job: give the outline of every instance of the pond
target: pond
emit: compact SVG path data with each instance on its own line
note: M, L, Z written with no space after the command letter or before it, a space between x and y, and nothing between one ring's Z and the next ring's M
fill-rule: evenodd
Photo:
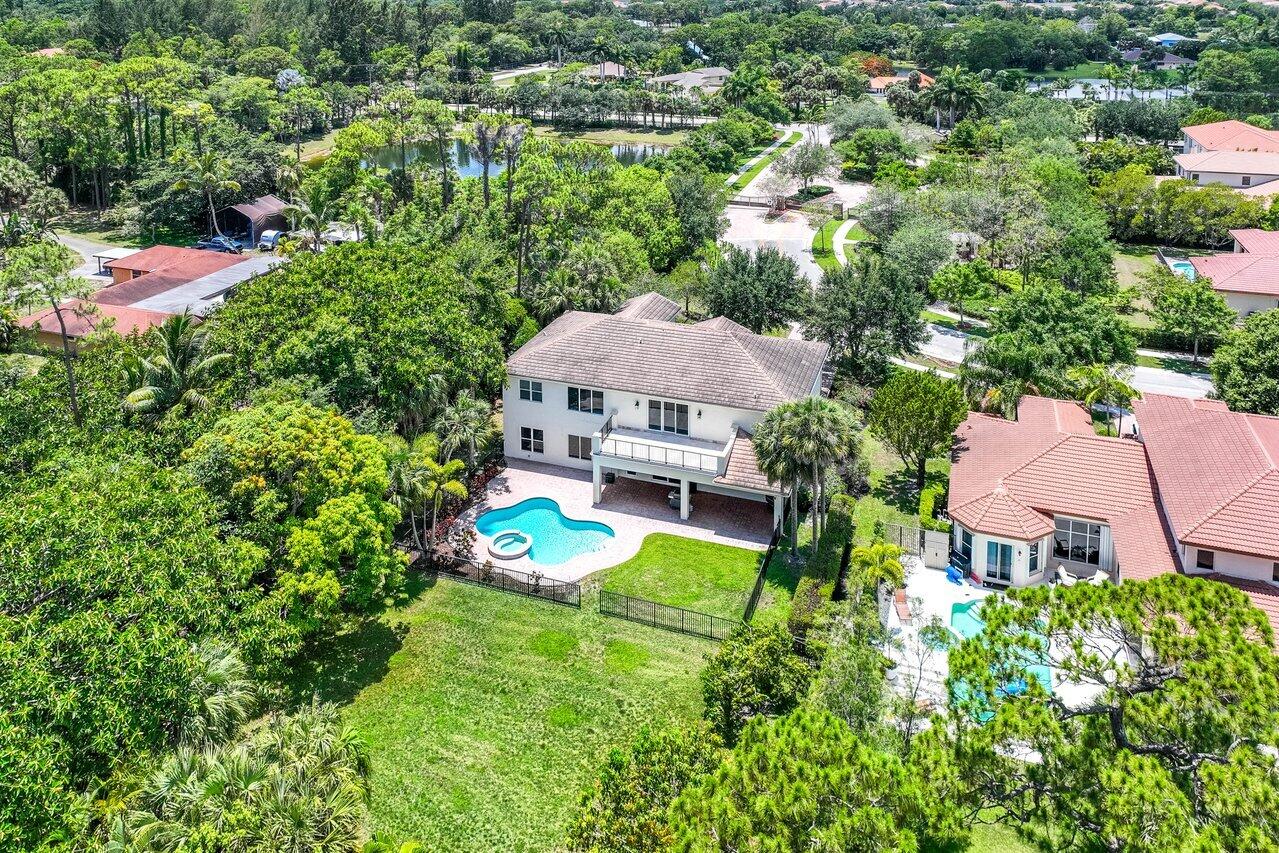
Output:
M654 155L664 153L670 148L664 145L631 143L618 143L607 146L622 166L635 165ZM452 157L456 172L462 177L479 177L482 172L482 165L472 154L464 142L455 138L452 142ZM405 147L405 164L412 163L420 159L433 166L439 166L438 148L433 144L413 144ZM399 146L387 146L379 149L366 161L365 165L375 165L379 170L398 167L400 163ZM490 168L491 176L500 173L504 167L501 162L494 162Z
M1097 100L1169 100L1187 95L1177 83L1170 83L1169 87L1146 92L1140 90L1132 91L1122 85L1117 90L1109 82L1100 78L1080 78L1073 81L1071 87L1062 94L1055 94L1054 97L1075 100L1083 99L1091 95ZM1030 92L1045 89L1052 93L1053 82L1036 83L1031 81L1027 87Z

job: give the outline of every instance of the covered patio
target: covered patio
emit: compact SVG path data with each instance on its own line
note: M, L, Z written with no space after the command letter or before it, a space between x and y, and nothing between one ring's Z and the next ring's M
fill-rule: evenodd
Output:
M681 520L679 510L670 508L667 498L673 485L621 477L603 487L600 501L595 503L591 472L552 465L510 460L507 468L490 482L482 498L458 519L458 524L474 525L476 519L488 510L511 506L531 498L546 497L555 500L563 514L571 518L600 522L612 528L615 536L599 551L583 554L558 565L538 565L526 557L505 561L504 565L522 571L537 571L546 577L562 580L577 580L593 572L621 563L635 555L646 535L657 532L740 547L764 549L772 535L772 512L768 504L700 491L696 496L697 511L686 520ZM476 555L485 555L489 542L480 534L475 547Z

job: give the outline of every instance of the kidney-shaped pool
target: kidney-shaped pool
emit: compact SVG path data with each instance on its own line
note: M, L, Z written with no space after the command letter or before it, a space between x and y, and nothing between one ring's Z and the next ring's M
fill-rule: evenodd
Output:
M534 562L546 565L560 564L582 554L601 550L614 536L614 531L608 526L597 522L568 518L561 511L556 501L549 498L539 497L525 500L512 506L491 510L479 516L476 521L476 528L479 533L489 537L505 531L517 531L531 538L531 546L527 552L528 558Z

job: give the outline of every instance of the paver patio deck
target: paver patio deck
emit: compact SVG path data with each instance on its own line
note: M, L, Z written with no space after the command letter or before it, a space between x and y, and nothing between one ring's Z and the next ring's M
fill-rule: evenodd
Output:
M667 506L666 495L673 486L621 478L604 486L600 505L592 505L591 472L551 465L510 460L507 468L490 482L483 497L458 519L457 524L473 526L478 517L489 510L507 507L538 496L554 499L566 517L600 522L611 527L615 535L601 550L581 555L558 565L537 564L527 557L510 560L494 560L495 564L525 572L536 571L548 578L571 582L634 557L648 533L658 532L729 545L764 550L772 533L772 510L763 503L700 492L694 495L692 515L688 521L680 521L678 511ZM489 537L478 535L475 547L477 560L488 557Z

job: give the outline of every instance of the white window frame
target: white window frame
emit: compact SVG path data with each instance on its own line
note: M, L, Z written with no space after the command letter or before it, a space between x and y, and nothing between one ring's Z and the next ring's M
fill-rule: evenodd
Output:
M687 404L662 399L650 398L648 402L648 429L655 432L668 433L685 436L689 435L690 412ZM679 425L681 411L683 415L683 430ZM654 417L654 408L657 412L656 427Z
M534 380L524 379L519 379L519 399L527 401L539 403L543 402L543 387L542 382Z
M521 450L525 452L530 452L538 454L544 454L545 448L544 430L539 428L525 427L520 427Z
M590 460L592 457L592 438L588 436L581 436L570 434L567 436L568 442L568 454L569 458L585 460Z
M1096 522L1066 517L1055 517L1052 554L1054 559L1060 559L1082 564L1101 566L1102 535L1102 525ZM1066 537L1066 556L1057 553L1057 537L1063 533ZM1084 556L1083 560L1074 558L1075 548L1082 541ZM1096 560L1089 559L1089 549L1095 538ZM1094 535L1090 530L1094 527L1098 530Z
M581 386L569 386L567 390L567 410L596 415L602 415L604 411L604 391ZM583 407L584 398L586 403Z

